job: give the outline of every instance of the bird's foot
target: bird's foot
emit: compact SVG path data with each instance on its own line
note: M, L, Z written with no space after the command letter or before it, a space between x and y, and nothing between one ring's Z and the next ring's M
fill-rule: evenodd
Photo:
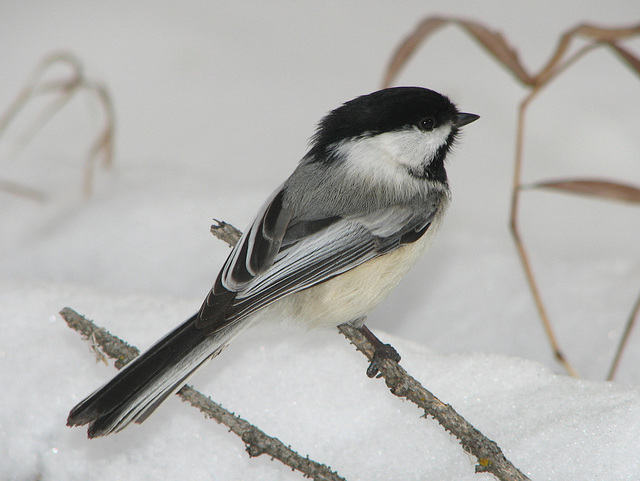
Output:
M375 346L374 354L366 373L369 378L377 377L381 377L380 369L382 361L388 359L397 363L401 360L401 357L394 347L389 344L380 343L379 345Z

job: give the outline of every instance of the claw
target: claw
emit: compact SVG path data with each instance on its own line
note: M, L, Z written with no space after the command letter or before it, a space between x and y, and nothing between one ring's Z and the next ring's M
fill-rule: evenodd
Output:
M390 344L386 344L379 340L364 324L366 317L362 317L357 319L352 323L364 336L370 343L374 349L374 353L369 366L368 367L366 373L369 378L377 377L381 377L380 370L382 361L388 359L397 363L401 360L401 357L397 351Z
M369 378L378 377L378 378L383 375L379 372L382 360L388 359L397 363L401 360L401 357L397 351L389 344L381 344L376 346L374 354L366 373Z

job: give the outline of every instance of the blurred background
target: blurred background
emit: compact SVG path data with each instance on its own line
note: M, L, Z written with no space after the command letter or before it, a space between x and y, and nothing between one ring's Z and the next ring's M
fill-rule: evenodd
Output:
M640 20L638 1L447 2L443 1L207 2L39 1L3 2L0 12L0 112L7 111L40 61L51 52L68 51L82 61L87 79L101 82L110 93L116 118L114 164L110 170L96 169L91 197L82 194L85 157L105 121L101 106L90 92L79 93L22 149L22 136L46 105L46 97L30 102L0 138L0 179L38 190L44 199L37 201L0 190L0 281L5 285L50 284L88 287L105 292L185 299L184 317L197 309L229 250L207 232L214 217L245 228L264 199L294 170L320 117L344 101L378 89L393 51L424 17L435 15L469 18L501 32L531 72L537 72L548 60L563 32L585 21L607 27L632 25ZM425 86L450 96L461 110L481 114L482 120L466 128L448 168L454 198L450 213L430 252L383 305L370 316L369 325L412 340L440 352L496 352L537 360L562 373L551 353L524 278L508 228L518 106L528 90L458 27L446 27L424 43L400 74L395 84ZM582 376L604 379L627 317L640 290L640 206L537 191L522 195L520 223L560 345ZM606 48L589 53L540 95L528 110L523 176L525 181L590 177L640 185L640 79ZM618 375L622 382L640 383L640 329L635 329ZM51 79L68 77L69 68L59 65L46 74ZM160 334L181 320L171 316L153 328ZM640 53L640 37L623 41L628 50ZM77 305L78 310L91 315L95 306Z

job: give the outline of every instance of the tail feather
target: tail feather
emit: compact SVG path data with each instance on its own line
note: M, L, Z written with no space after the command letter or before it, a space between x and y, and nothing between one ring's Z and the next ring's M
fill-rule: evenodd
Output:
M110 381L77 405L72 409L67 420L67 426L79 426L89 424L88 436L92 438L120 431L132 422L142 423L164 401L183 386L191 375L209 359L220 353L237 333L239 324L230 323L215 333L205 336L203 330L196 327L196 314L159 341L147 351L131 362Z

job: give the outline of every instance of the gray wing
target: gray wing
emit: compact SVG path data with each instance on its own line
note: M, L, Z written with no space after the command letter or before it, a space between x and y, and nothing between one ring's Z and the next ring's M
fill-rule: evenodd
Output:
M261 210L253 223L245 232L229 256L199 313L198 327L214 332L227 324L238 321L281 298L332 278L367 261L420 238L428 228L436 210L436 205L426 211L418 211L413 206L396 206L377 210L370 213L346 216L324 216L320 218L303 218L294 216L293 212L282 205L285 192L281 189L274 194Z

